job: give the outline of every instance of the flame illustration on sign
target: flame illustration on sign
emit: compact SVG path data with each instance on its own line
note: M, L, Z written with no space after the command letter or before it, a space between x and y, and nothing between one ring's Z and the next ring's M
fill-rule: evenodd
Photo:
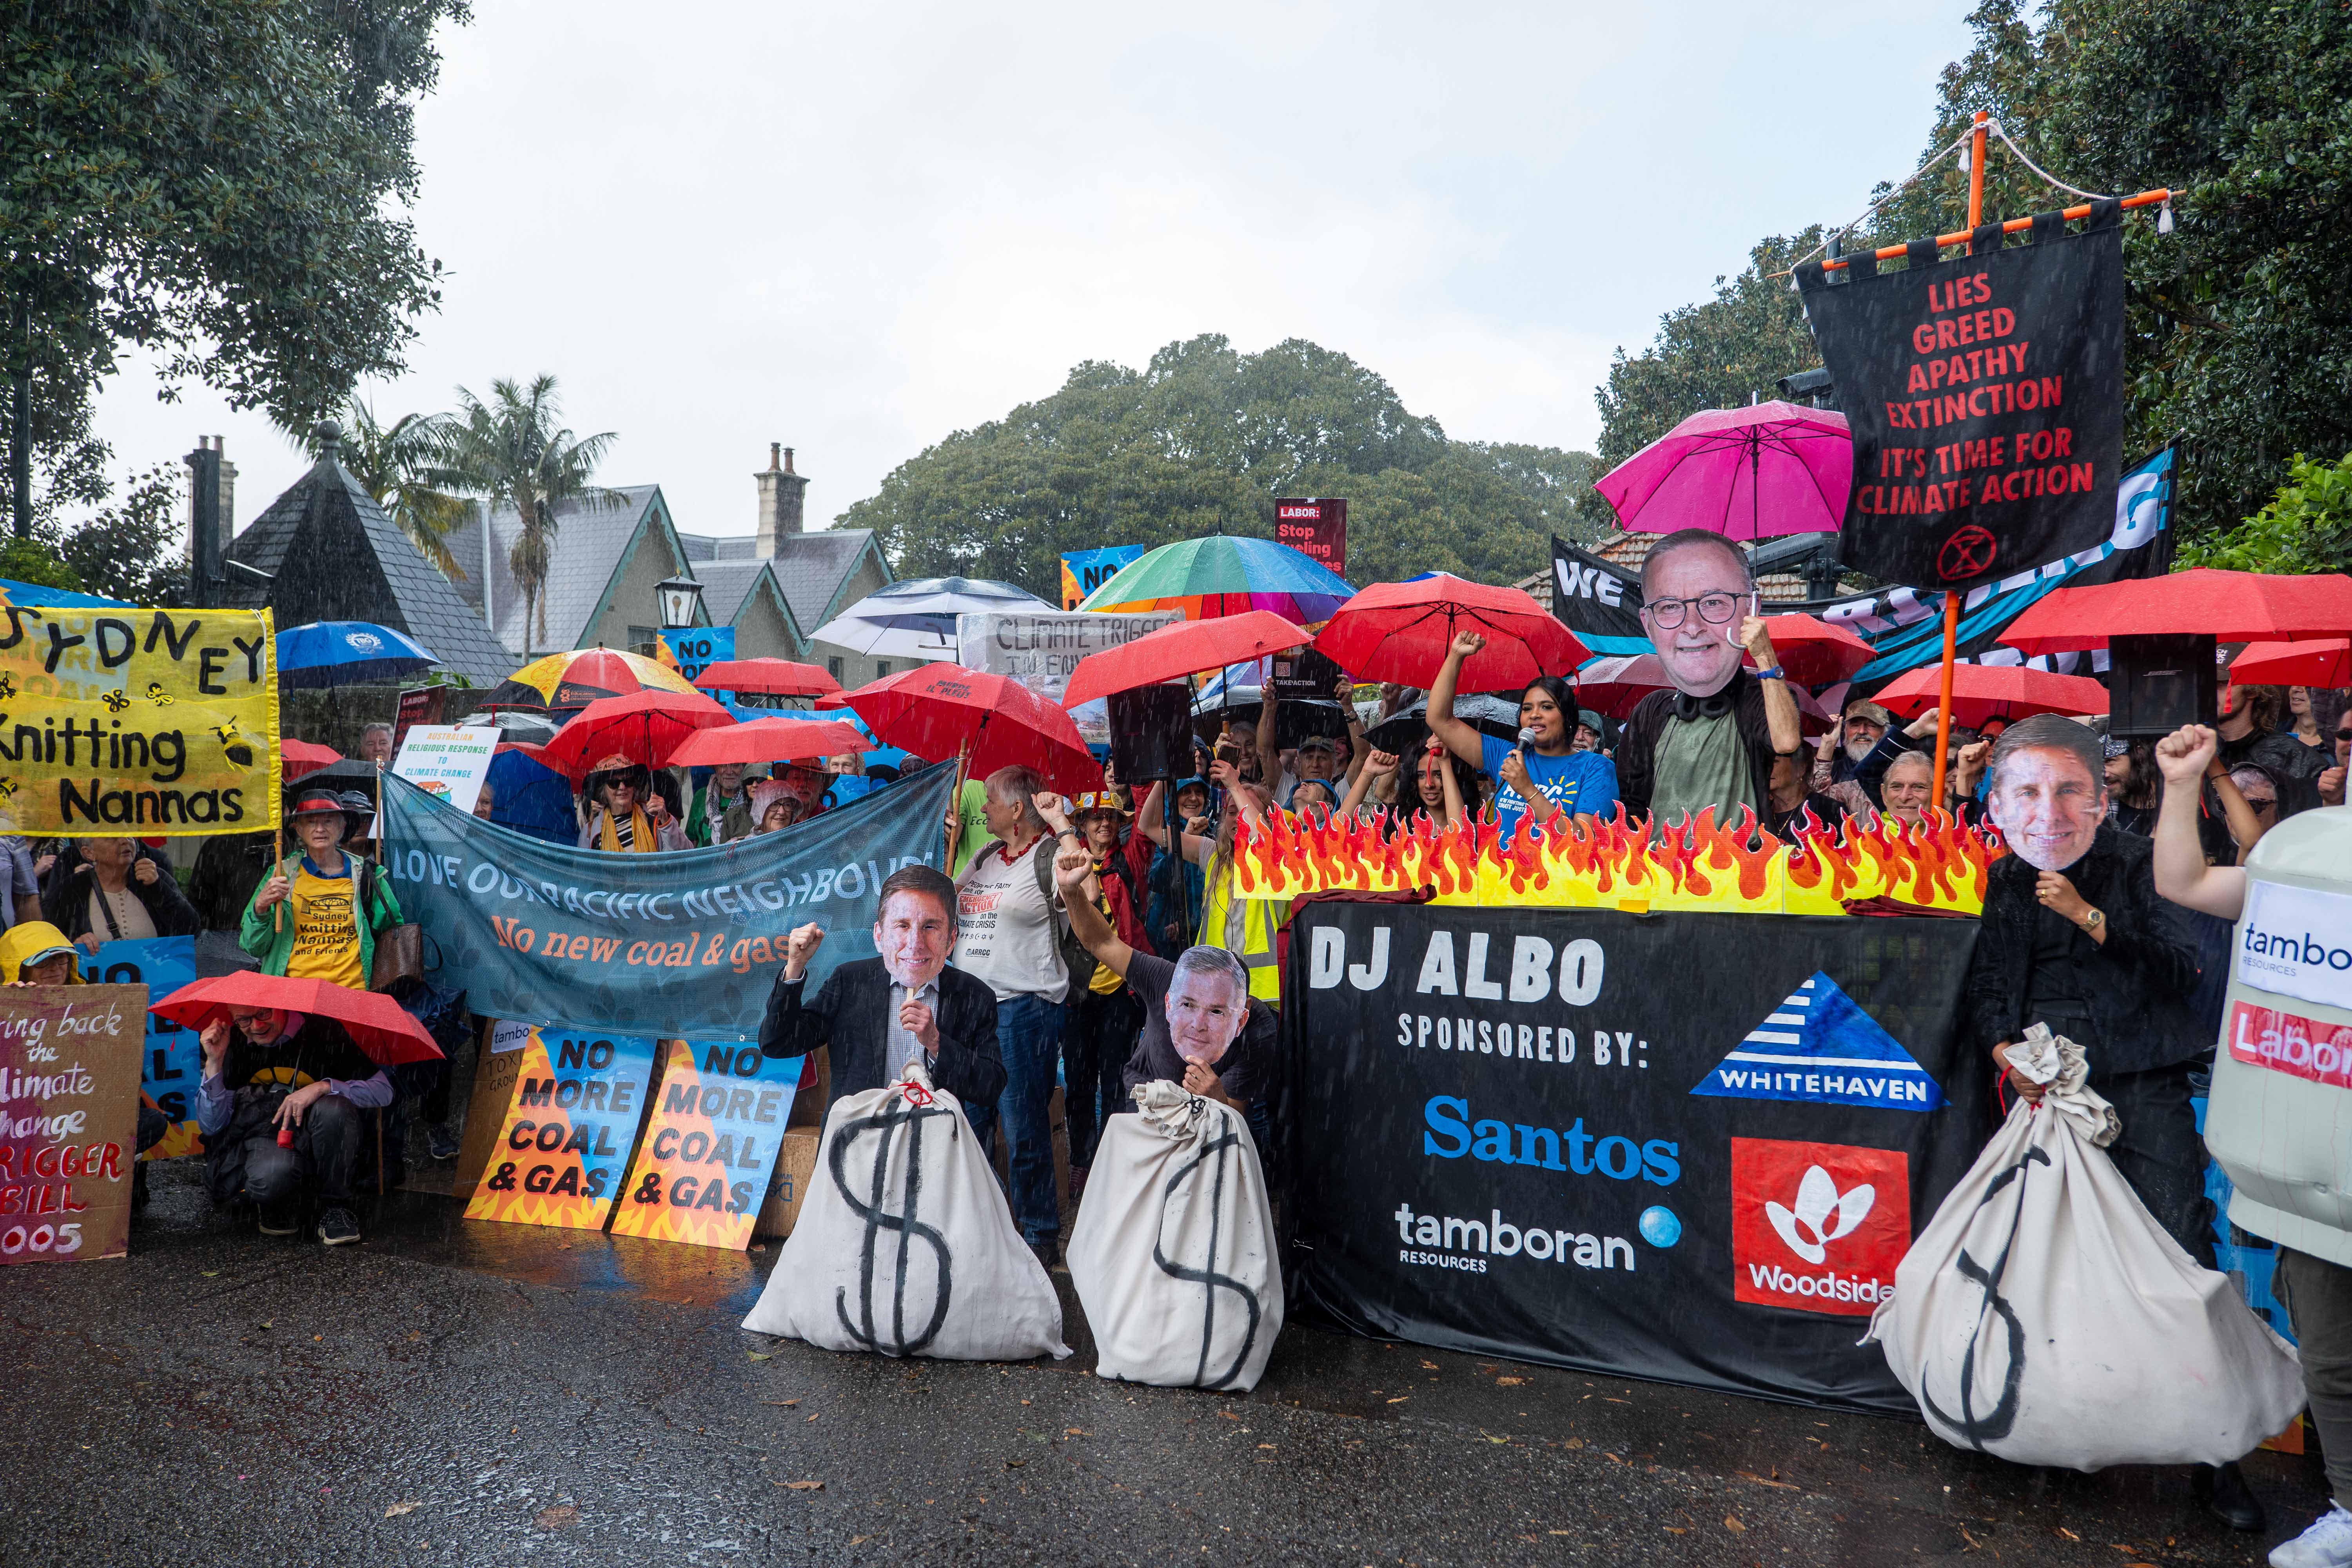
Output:
M1386 893L1431 887L1436 904L1598 908L1843 915L1850 902L1878 899L1953 912L1981 913L1990 865L2007 852L1995 830L1974 828L1938 810L1910 826L1885 815L1866 827L1849 820L1833 834L1803 818L1786 837L1766 831L1745 805L1737 820L1718 826L1712 810L1702 811L1685 833L1653 839L1621 806L1582 831L1564 815L1543 826L1526 823L1507 840L1494 823L1473 821L1441 827L1421 812L1391 836L1370 820L1331 819L1321 812L1269 814L1261 828L1242 827L1234 846L1235 887L1243 898L1282 899L1333 889Z

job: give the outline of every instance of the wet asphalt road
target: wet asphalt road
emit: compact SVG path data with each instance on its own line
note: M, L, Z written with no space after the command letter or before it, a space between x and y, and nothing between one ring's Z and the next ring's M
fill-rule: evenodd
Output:
M127 1261L0 1269L12 1472L0 1518L0 1564L598 1564L1129 1563L1883 1564L1988 1559L2011 1564L2250 1563L2326 1506L2316 1458L2258 1454L2246 1466L2273 1517L2266 1538L2232 1536L2196 1510L2183 1471L2124 1470L2095 1477L2027 1471L1947 1448L1914 1423L1839 1415L1286 1328L1264 1383L1243 1399L1097 1382L1066 1274L1058 1274L1074 1354L1067 1362L1004 1366L840 1356L740 1331L772 1258L459 1219L452 1202L415 1192L393 1199L353 1248L258 1237L210 1215L185 1163L163 1169Z

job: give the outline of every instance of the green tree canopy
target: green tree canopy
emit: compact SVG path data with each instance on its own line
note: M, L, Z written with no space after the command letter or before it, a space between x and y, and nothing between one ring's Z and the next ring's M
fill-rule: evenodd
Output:
M90 396L125 343L160 352L168 378L202 378L240 407L262 405L297 425L337 407L360 375L396 374L416 313L436 300L437 267L419 251L402 209L418 187L412 149L414 104L436 81L435 25L468 18L467 0L78 0L10 6L0 18L0 290L9 297L6 369L31 379L35 450L49 488L85 502L103 497L102 452L89 427Z
M1125 542L1151 546L1216 531L1271 537L1276 496L1345 497L1349 502L1348 576L1360 584L1439 570L1505 583L1547 565L1551 532L1588 534L1590 456L1546 447L1453 441L1434 420L1411 414L1381 376L1344 355L1297 339L1246 355L1215 334L1166 345L1141 372L1103 361L1079 363L1058 392L971 430L958 432L895 469L877 492L842 513L841 525L874 529L898 571L906 575L970 574L1009 581L1054 598L1061 552Z
M2295 453L2352 450L2352 297L2340 281L2352 268L2352 234L2340 220L2352 195L2352 9L2338 5L2234 7L2194 0L1984 0L1971 16L1972 48L1943 72L1924 157L1960 136L1976 110L1989 110L2033 161L2081 189L2123 195L2161 186L2175 190L2176 232L2165 237L2147 216L2126 222L2126 450L2137 454L2180 439L2175 518L2190 539L2231 528L2272 498ZM1766 240L1753 267L1710 302L1668 314L1656 343L1637 360L1621 359L1599 395L1604 416L1603 458L1614 461L1696 408L1739 401L1775 366L1793 367L1786 319L1772 310L1741 310L1748 289L1786 289L1780 240ZM1967 174L1949 160L1912 186L1878 191L1886 203L1847 246L1885 245L1966 226ZM1985 216L2011 218L2071 204L1995 142L1986 163ZM1748 382L1709 377L1717 365L1749 365ZM1801 256L1818 238L1809 231L1788 253Z

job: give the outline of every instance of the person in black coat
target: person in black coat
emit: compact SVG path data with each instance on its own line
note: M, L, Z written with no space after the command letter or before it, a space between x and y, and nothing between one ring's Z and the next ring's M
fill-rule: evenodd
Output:
M200 929L201 920L164 858L131 838L90 838L75 840L75 854L59 856L42 890L42 910L67 937L90 952L107 941L131 937L192 935Z
M2214 1037L2200 1023L2191 1000L2199 980L2198 949L2186 912L2155 890L2153 841L2108 826L2102 740L2087 727L2053 715L2037 715L2010 727L1991 752L1990 812L2011 852L1990 867L1979 935L1963 992L1963 1023L1979 1049L1997 1054L2038 1021L2085 1048L2089 1088L2116 1107L2123 1130L2106 1152L2149 1214L2201 1268L2213 1267L2213 1212L2203 1187L2204 1153L2191 1103L2190 1073L2213 1050ZM2232 1464L2200 1476L2200 1487L2216 1514L2239 1531L2262 1529L2262 1510ZM1995 1054L2013 1091L2032 1100L2043 1092Z
M792 1058L830 1045L831 1101L897 1082L919 1057L934 1087L947 1090L966 1106L994 1106L1007 1079L998 1046L994 994L987 984L946 964L957 931L955 884L933 868L904 866L882 881L873 937L879 956L844 963L824 983L813 1003L803 996L806 967L825 934L814 922L794 930L787 940L787 955L772 991L761 1032L761 1049L769 1057Z

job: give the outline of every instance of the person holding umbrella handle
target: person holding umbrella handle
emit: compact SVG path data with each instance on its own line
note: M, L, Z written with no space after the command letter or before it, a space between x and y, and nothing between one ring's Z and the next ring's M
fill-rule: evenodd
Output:
M331 1019L274 1009L233 1007L201 1030L202 1073L195 1101L196 1120L205 1141L207 1184L216 1206L253 1208L262 1235L295 1235L299 1211L307 1200L317 1209L316 1235L330 1247L362 1238L352 1213L352 1178L366 1131L361 1111L390 1106L394 1091L387 1074Z

